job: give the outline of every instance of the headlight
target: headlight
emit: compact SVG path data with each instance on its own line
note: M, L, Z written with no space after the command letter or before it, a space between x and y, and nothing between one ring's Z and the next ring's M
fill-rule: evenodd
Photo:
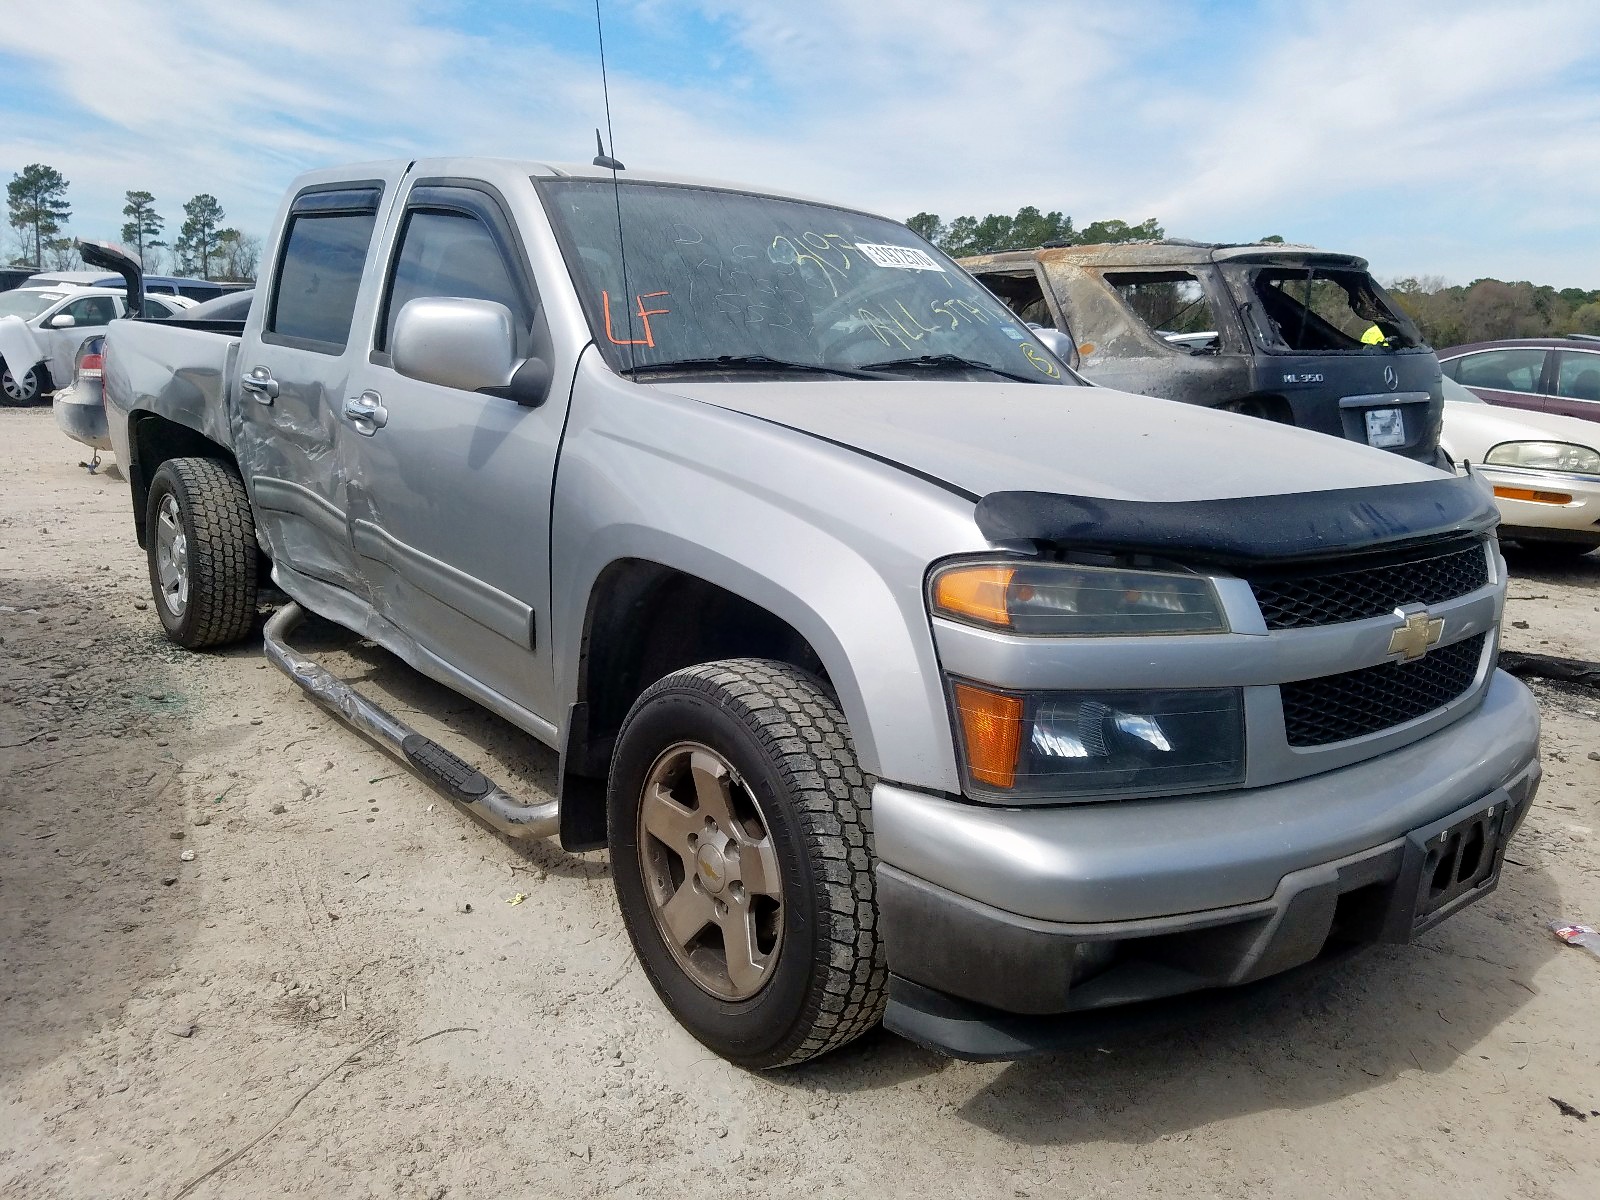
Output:
M1587 474L1600 474L1600 452L1588 447L1572 443L1540 441L1502 443L1492 448L1484 458L1484 464Z
M949 565L934 573L929 590L934 613L961 621L1025 635L1129 635L1226 632L1228 628L1218 596L1208 580L1198 575L1064 564L1011 562L963 563Z
M1201 790L1243 783L1245 765L1243 703L1240 688L1210 689L1010 693L955 679L951 686L969 792L986 798L1115 796L1121 798Z

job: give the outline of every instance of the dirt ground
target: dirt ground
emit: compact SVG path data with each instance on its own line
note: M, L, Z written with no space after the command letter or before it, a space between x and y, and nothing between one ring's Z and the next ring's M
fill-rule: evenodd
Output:
M1555 916L1600 925L1600 692L1541 685L1548 780L1496 894L1408 947L1384 948L1255 1006L1180 1032L1005 1065L952 1063L881 1031L827 1060L776 1075L751 1076L712 1057L668 1018L630 957L602 855L516 849L464 817L301 696L253 646L192 656L163 641L120 479L79 468L83 454L41 410L0 410L0 1196L174 1198L211 1166L246 1151L186 1193L198 1196L480 1197L753 1195L1583 1197L1600 1194L1600 959L1557 943L1544 927ZM503 723L338 630L308 626L302 645L502 781L534 794L551 786L555 757ZM1515 564L1505 645L1600 659L1600 555L1553 570Z

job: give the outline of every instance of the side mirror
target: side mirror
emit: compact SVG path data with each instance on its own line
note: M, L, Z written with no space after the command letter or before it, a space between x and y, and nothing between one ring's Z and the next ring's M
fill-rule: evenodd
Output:
M1056 329L1040 328L1032 330L1035 338L1058 358L1064 362L1075 371L1080 367L1080 356L1076 342L1072 337Z
M515 331L508 307L492 301L452 297L425 297L406 302L396 320L390 349L395 370L406 377L465 391L506 388L517 368Z
M62 329L76 326L76 320L73 315L66 313L58 313L49 320L48 324L50 328Z

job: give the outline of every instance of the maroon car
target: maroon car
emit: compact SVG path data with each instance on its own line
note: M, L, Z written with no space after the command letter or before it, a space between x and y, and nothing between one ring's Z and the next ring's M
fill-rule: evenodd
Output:
M1506 339L1457 346L1437 351L1444 373L1490 404L1561 414L1600 422L1600 335L1573 334L1562 337Z

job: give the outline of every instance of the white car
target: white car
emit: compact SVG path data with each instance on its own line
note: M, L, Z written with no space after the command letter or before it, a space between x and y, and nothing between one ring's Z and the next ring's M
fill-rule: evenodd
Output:
M1445 402L1441 444L1459 470L1469 469L1491 483L1503 521L1499 534L1524 548L1550 557L1577 557L1600 547L1600 425L1568 416L1489 405L1447 376L1443 381Z
M0 294L0 405L31 405L55 388L71 382L75 355L87 336L103 331L111 321L125 314L124 292L105 288L56 287L43 288L25 287Z
M23 287L0 294L0 404L17 406L35 403L53 391L72 383L77 352L87 338L102 333L110 321L126 314L125 292L121 289L81 287L67 284L47 287ZM142 313L147 318L165 319L195 306L195 301L183 296L146 295Z

